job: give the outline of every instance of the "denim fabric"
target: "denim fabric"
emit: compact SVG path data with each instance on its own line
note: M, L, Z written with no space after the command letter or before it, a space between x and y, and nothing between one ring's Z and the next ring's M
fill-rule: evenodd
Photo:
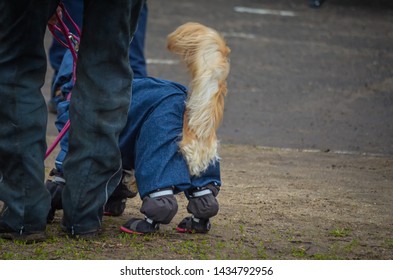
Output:
M146 1L142 8L139 19L137 29L135 33L133 41L131 42L129 55L130 63L132 69L134 73L134 77L147 77L147 69L144 51L145 47L145 37L147 28L148 10L147 6Z
M134 79L133 88L134 93L128 117L128 121L120 137L120 146L122 154L124 169L135 169L135 176L137 181L139 193L142 198L146 195L159 189L175 186L175 192L185 191L191 188L204 186L210 183L221 185L219 163L212 164L205 173L198 177L190 177L187 164L179 150L178 143L181 139L186 96L186 87L173 82L151 78Z
M84 0L83 32L78 55L78 62L76 72L77 77L70 104L69 113L71 124L69 135L68 152L63 165L64 175L66 182L62 197L63 207L63 225L70 234L75 235L98 230L101 226L103 206L121 179L121 158L118 143L120 133L126 123L131 94L132 71L129 64L129 45L134 34L143 0L126 0L104 1ZM101 19L105 14L105 20Z
M47 21L54 12L57 5L57 1L49 0L43 1L23 0L17 1L4 0L0 2L0 132L0 199L5 205L1 214L0 222L19 232L44 230L46 226L46 219L50 206L50 195L44 185L44 158L46 147L46 134L47 112L45 101L41 93L46 71L46 56L43 43Z
M64 55L61 65L60 65L58 74L55 76L53 85L52 86L52 91L55 92L60 91L62 95L58 95L55 101L57 105L57 118L55 124L59 132L62 130L69 118L69 101L62 102L61 100L67 100L69 93L71 92L74 85L74 82L72 78L73 64L73 58L71 53L68 49ZM68 141L69 135L67 132L62 138L60 142L60 151L56 158L55 162L55 166L57 170L61 173L63 173L63 162L65 158L68 151Z
M67 154L68 150L69 134L68 131L62 138L60 142L60 150L55 160L55 166L58 171L62 174L63 174L63 163ZM56 121L55 124L59 131L60 132L65 125L69 118L69 101L64 101L59 104L57 108L57 112L58 116Z
M129 55L131 67L134 73L134 77L146 77L147 75L146 63L144 54L145 38L147 25L148 9L146 2L143 5L139 18L137 29L130 45L130 51ZM55 39L53 39L49 52L49 57L50 63L54 71L54 78L55 78L62 62L66 49ZM80 29L82 27L83 17L83 0L62 0L63 4L74 21ZM76 31L71 24L66 21L65 23L72 33L76 34ZM105 21L105 16L101 15L101 19ZM63 36L59 34L61 38Z
M179 151L178 143L181 139L184 109L187 89L183 86L173 82L152 78L134 78L132 85L133 93L129 110L127 123L120 136L120 145L123 162L123 168L128 170L135 169L135 175L137 179L139 192L142 198L147 194L161 188L174 186L176 192L185 191L191 188L200 187L210 184L221 185L220 176L220 167L218 162L209 166L205 173L198 177L190 177L186 163ZM67 94L70 90L69 82L71 78L72 66L72 57L69 52L66 54L55 83L55 88L61 88L63 93ZM58 109L59 115L56 123L60 131L68 119L67 110L69 101L59 103ZM55 161L61 163L67 151L67 139L63 138L61 142L61 151ZM62 168L58 164L56 168Z

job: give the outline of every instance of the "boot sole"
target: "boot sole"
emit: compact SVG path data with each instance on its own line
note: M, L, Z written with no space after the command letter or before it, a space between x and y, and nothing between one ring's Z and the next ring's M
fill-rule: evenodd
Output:
M187 233L191 234L196 232L195 231L184 228L177 227L176 230L177 232L182 233Z
M121 226L120 229L121 231L129 234L140 235L148 234L149 233L145 233L134 231L125 227ZM153 233L152 231L151 233Z
M37 242L42 242L46 240L47 238L47 236L45 232L34 233L28 234L23 234L21 235L17 233L13 233L12 232L8 233L1 233L0 236L1 239L14 240L23 241L27 243L27 244Z

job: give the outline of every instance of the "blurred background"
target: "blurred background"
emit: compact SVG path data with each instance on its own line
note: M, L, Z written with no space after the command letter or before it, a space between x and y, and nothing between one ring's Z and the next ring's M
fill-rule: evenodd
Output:
M228 81L228 92L223 123L218 131L221 142L228 144L243 144L296 149L311 149L349 153L360 153L393 155L393 1L339 0L327 0L318 8L311 8L309 0L284 0L280 1L256 0L168 0L162 1L148 0L148 19L145 50L149 76L173 80L188 85L189 80L184 66L166 50L166 36L178 26L189 21L199 22L214 28L223 34L231 50L231 70ZM50 93L50 84L53 72L48 63L48 73L43 91L48 101ZM54 125L55 115L50 114L48 126L49 135L57 135ZM45 43L49 48L52 36L48 33Z

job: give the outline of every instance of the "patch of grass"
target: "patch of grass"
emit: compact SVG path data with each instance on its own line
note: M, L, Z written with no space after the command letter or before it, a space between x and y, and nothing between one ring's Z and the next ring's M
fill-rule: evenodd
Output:
M339 258L335 255L331 255L327 254L317 253L318 254L314 254L312 257L313 260L339 260Z
M344 260L354 258L351 256L353 252L358 245L358 241L354 240L348 243L347 241L343 241L339 240L329 245L329 250L327 254L335 258L331 258L333 259L337 259Z
M296 258L302 258L306 257L306 251L303 247L300 247L296 248L292 248L292 256Z
M335 226L333 230L328 230L328 244L323 244L318 252L312 253L302 240L309 240L306 233L297 230L268 228L263 234L257 233L245 223L240 223L230 226L225 225L209 234L205 235L193 234L179 234L171 228L161 228L160 232L143 236L120 233L110 228L104 231L100 237L94 240L75 240L65 235L57 225L48 225L48 238L45 242L33 244L26 244L22 241L12 241L0 239L0 259L30 259L34 260L51 259L175 259L237 259L241 260L258 259L303 259L326 260L350 259L367 256L379 257L375 251L366 252L362 242L361 249L359 239L347 238L353 234L349 228ZM383 238L380 243L386 251L393 247L393 238ZM319 244L317 240L309 239L312 244ZM119 222L113 219L113 223Z
M349 243L349 244L344 247L344 250L349 253L350 252L354 251L358 246L359 248L359 240L355 239L353 240Z
M226 243L222 241L217 241L213 249L215 255L215 259L224 260L222 259L227 259L227 255L225 254L226 248Z
M334 229L330 231L330 235L334 236L335 237L347 237L351 234L351 230L346 228L338 228Z
M257 258L260 259L264 260L268 259L268 257L264 243L265 242L260 241L258 244L257 249Z
M204 240L196 239L198 240L181 240L178 242L172 242L172 243L169 248L174 253L194 259L208 259L208 256L211 249L209 243Z
M385 243L387 247L393 247L393 238L389 238L385 240Z
M19 258L17 253L9 252L2 252L0 255L0 259L5 260L10 260L21 259Z
M33 255L34 253L34 259L39 260L43 260L48 259L48 251L46 251L41 245L40 247L36 247L34 250Z

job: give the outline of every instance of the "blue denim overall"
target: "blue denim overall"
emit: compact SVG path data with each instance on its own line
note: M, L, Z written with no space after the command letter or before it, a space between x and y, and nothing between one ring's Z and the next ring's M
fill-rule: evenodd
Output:
M132 85L132 97L126 125L121 134L119 140L122 157L123 169L129 170L134 169L141 198L155 190L173 186L176 192L185 191L186 195L189 188L202 187L208 184L221 185L219 161L210 165L206 172L197 177L190 176L186 162L179 150L178 143L181 139L187 90L184 86L174 82L148 77L146 78L134 78ZM72 55L67 52L61 65L59 73L54 82L54 89L60 89L65 96L71 91L72 87L71 77L72 73ZM58 104L58 117L56 125L60 131L68 119L68 100ZM61 150L56 159L56 169L62 173L62 163L68 151L67 134L61 141Z

